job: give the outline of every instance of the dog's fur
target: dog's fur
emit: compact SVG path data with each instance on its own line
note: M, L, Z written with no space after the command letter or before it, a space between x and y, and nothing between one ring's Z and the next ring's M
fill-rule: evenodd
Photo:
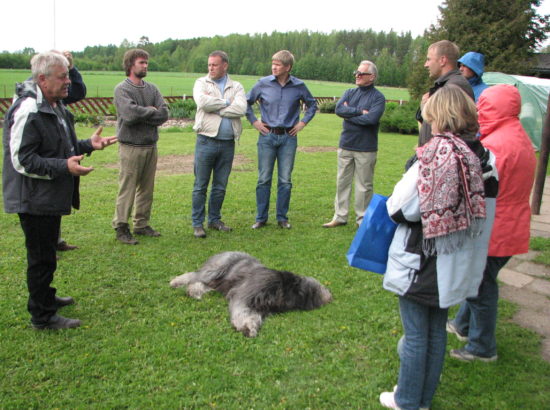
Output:
M229 307L231 322L234 328L248 337L255 337L259 330L265 317L272 313L278 313L294 310L312 310L330 302L332 298L330 291L313 278L297 275L290 272L273 270L266 267L251 255L240 252L224 252L212 256L197 272L188 272L173 279L169 285L175 288L186 286L188 295L199 300L205 293L214 290L223 294L229 302Z

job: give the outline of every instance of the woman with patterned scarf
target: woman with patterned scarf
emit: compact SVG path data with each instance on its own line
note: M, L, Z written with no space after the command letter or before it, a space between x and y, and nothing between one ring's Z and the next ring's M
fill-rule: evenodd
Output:
M473 101L458 87L451 85L440 89L428 100L422 112L423 118L431 124L433 136L426 144L417 149L416 158L397 185L387 203L388 215L399 224L389 250L389 257L383 287L399 296L399 305L404 334L398 344L400 363L398 382L393 391L380 394L380 402L385 407L399 409L425 409L430 407L442 372L447 338L445 330L449 307L477 294L484 270L494 215L498 181L494 156L479 143L475 136L478 129L476 107Z

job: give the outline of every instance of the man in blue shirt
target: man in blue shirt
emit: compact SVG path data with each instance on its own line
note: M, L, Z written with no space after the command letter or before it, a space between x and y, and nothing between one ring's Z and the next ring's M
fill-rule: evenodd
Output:
M373 178L377 155L379 121L385 109L385 96L374 87L374 83L377 77L377 68L375 64L366 60L361 62L355 73L355 83L357 87L347 90L337 103L335 113L343 119L343 128L340 138L338 153L337 191L334 203L335 212L332 220L322 226L328 228L345 225L347 221L352 182L355 177L355 212L357 226L361 223L366 209L373 195Z
M248 107L246 116L249 121L260 133L258 143L258 162L259 174L256 192L257 212L256 221L251 228L256 229L263 227L267 224L272 177L276 160L278 165L278 186L276 206L276 216L279 227L290 230L287 214L289 206L292 185L291 178L297 145L297 135L315 115L317 108L317 103L303 82L290 74L294 61L294 57L288 50L281 50L272 56L272 75L260 79L252 89L247 96ZM261 121L256 118L252 107L257 101L260 105ZM299 119L302 102L307 109L303 119Z

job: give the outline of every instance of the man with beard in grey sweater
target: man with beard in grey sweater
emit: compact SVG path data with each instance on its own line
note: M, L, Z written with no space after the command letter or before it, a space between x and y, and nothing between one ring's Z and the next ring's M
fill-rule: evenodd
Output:
M157 159L158 126L164 123L168 118L168 108L156 86L143 80L147 74L149 54L145 51L140 49L133 49L126 52L123 59L123 65L126 71L127 79L116 86L114 94L114 102L117 109L117 134L120 144L119 148L120 160L119 189L112 226L116 231L116 239L126 244L134 245L138 243L129 230L128 220L134 206L133 221L134 234L152 237L157 237L161 234L149 225L153 196Z

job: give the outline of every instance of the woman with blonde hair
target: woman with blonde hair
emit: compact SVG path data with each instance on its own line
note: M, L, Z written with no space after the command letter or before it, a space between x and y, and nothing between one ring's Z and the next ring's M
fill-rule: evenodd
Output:
M399 296L399 305L404 334L398 345L400 364L398 383L393 392L385 392L380 395L380 403L387 408L406 409L430 408L439 381L443 366L447 338L445 329L449 307L477 294L483 273L494 214L498 182L494 156L479 143L475 136L478 130L476 107L472 100L458 87L450 85L442 88L432 95L423 108L422 117L431 124L432 138L416 151L416 158L396 186L387 203L388 213L398 226L389 250L389 257L383 287Z

